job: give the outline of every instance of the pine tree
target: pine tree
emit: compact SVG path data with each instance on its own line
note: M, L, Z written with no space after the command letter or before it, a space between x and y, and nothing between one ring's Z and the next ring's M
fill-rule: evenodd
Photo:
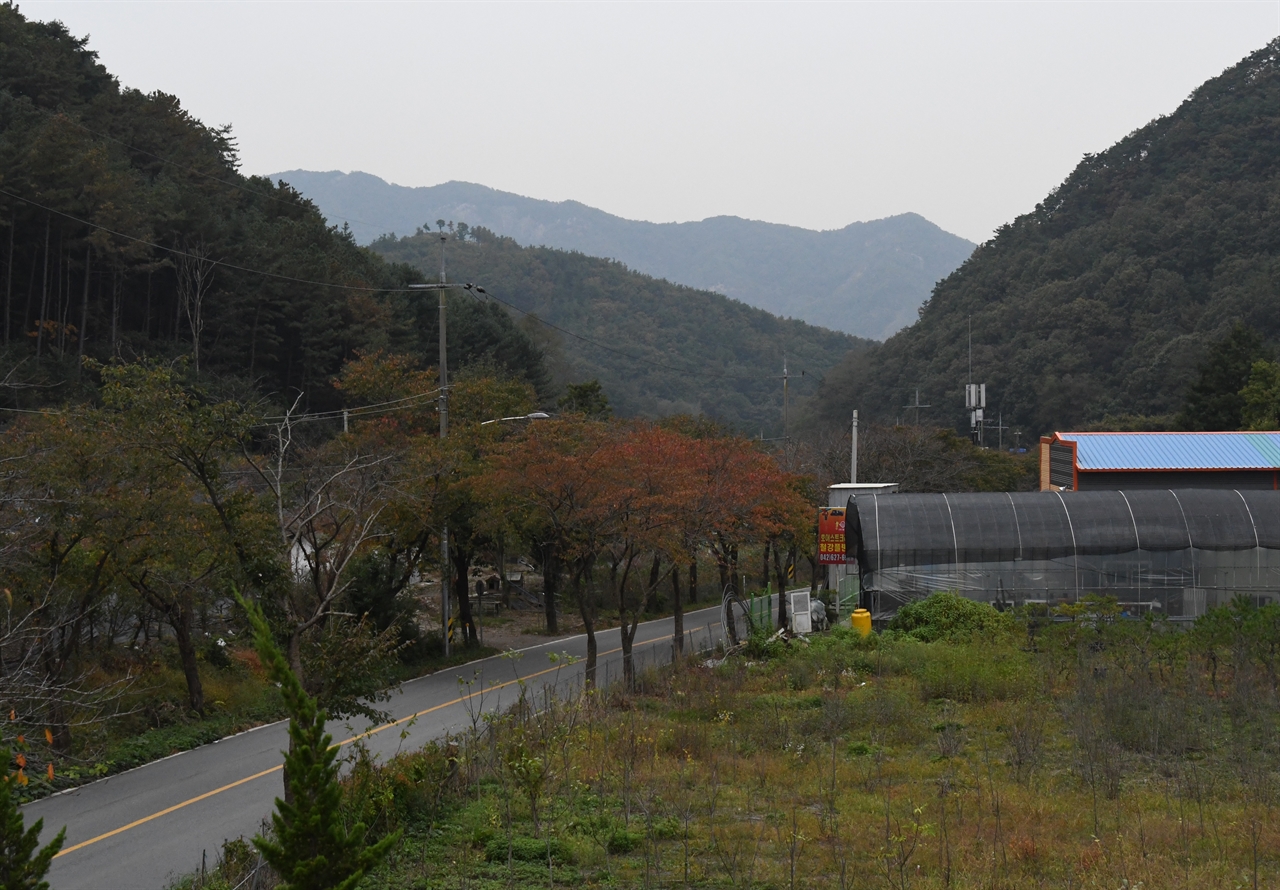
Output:
M39 819L28 829L24 829L24 820L12 793L13 785L19 778L8 771L13 753L7 749L0 749L0 890L48 890L49 884L42 879L49 869L52 859L62 847L65 837L65 826L49 844L37 852L44 819Z
M1193 431L1241 430L1244 399L1240 392L1248 383L1254 362L1269 357L1258 332L1238 322L1226 337L1212 345L1198 369L1200 378L1188 388L1184 409L1177 419L1178 428Z
M400 838L398 831L369 846L365 843L366 825L359 823L346 830L340 812L341 796L336 759L337 750L325 728L326 715L307 694L275 642L261 609L235 594L238 602L246 610L253 630L256 649L268 671L268 676L280 685L289 715L290 747L285 760L285 780L291 792L291 803L277 797L273 816L273 838L255 837L253 842L269 865L282 877L281 890L351 890Z

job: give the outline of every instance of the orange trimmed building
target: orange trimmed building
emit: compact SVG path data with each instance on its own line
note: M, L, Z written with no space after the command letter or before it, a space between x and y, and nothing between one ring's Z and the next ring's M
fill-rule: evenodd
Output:
M1280 489L1280 432L1060 432L1041 438L1040 467L1040 490L1111 490L1196 488L1270 490Z

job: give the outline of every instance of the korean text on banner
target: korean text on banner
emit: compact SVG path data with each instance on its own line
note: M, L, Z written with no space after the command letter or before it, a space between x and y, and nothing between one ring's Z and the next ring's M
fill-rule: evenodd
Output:
M820 564L843 564L845 560L845 522L846 510L842 508L824 508L819 510L818 523L818 555Z

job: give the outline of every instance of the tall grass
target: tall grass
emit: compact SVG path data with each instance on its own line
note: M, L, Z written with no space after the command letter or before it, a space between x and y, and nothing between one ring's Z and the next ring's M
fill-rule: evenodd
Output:
M711 668L694 660L641 676L637 692L588 692L567 702L530 701L443 744L381 765L360 760L350 778L351 818L378 819L381 830L407 829L401 850L363 885L369 888L629 887L994 888L1057 887L1235 888L1280 886L1276 694L1262 656L1232 655L1230 639L1216 651L1217 675L1195 638L1152 623L1111 626L1091 619L1002 630L986 640L967 633L924 642L899 633L862 639L842 630L767 657L737 658Z

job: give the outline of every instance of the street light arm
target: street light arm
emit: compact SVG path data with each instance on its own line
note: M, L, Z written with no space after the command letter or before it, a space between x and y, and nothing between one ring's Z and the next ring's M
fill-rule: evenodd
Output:
M407 285L407 289L414 290L428 290L459 289L478 292L476 293L487 294L487 291L483 287L470 283L464 283L452 282L450 283L429 283L411 284Z
M534 412L526 415L497 418L484 421L479 425L486 425L501 422L529 420L549 419L550 415L543 412Z

